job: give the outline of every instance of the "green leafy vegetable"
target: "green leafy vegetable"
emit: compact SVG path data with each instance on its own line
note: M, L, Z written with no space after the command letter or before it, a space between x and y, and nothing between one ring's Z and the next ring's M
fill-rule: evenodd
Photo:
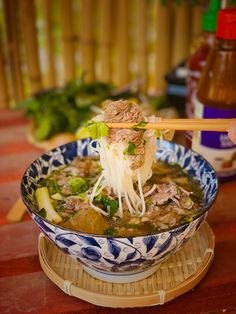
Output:
M101 207L101 208L109 213L109 216L112 216L116 214L118 210L119 206L119 204L118 200L111 199L103 194L101 192L99 195L95 197L94 202L94 204Z
M38 213L42 218L46 218L46 212L45 208L42 208Z
M104 206L106 210L109 214L111 216L115 215L117 213L119 205L118 200L114 200L107 197L103 197L102 199L102 203Z
M69 184L72 194L79 194L84 192L87 191L88 187L87 183L83 178L79 177L75 177L71 179L70 178Z
M39 183L39 187L47 187L49 191L50 196L51 195L58 194L56 193L60 192L60 188L58 184L54 179L50 178L51 179L42 179Z
M88 83L83 82L85 81L81 78L70 82L64 87L51 89L38 93L17 104L17 109L24 110L25 114L32 119L33 123L33 131L32 129L34 139L38 141L43 141L60 132L70 132L74 133L84 122L92 118L93 114L92 106L99 104L106 99L115 99L118 97L122 97L122 92L118 95L113 96L114 88L112 84L95 81Z
M60 190L60 188L58 184L55 180L51 179L48 181L48 185L47 186L49 190L49 194L52 195L58 193Z
M103 122L101 122L89 121L87 125L88 130L91 138L93 139L97 139L108 135L109 131L109 129L105 123Z
M135 143L129 141L128 143L128 147L124 150L123 154L126 155L126 154L129 155L135 155L136 151L136 147Z
M148 123L149 122L143 121L142 121L137 124L133 126L132 125L132 129L145 129L145 128Z
M83 201L84 201L86 197L85 193L80 193L79 195L78 193L78 198Z

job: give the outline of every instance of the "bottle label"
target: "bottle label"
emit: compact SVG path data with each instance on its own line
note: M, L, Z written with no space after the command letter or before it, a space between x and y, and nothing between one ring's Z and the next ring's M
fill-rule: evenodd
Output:
M192 149L199 153L210 162L215 169L219 177L223 179L227 179L231 178L236 177L236 146L230 140L226 132L220 132L202 131L200 132L193 132ZM236 117L236 109L220 109L207 106L202 106L204 105L195 98L195 118L232 118Z
M196 92L197 83L200 77L201 73L199 70L190 70L188 71L187 84L187 95L186 110L186 114L188 118L193 118L194 114L194 100Z

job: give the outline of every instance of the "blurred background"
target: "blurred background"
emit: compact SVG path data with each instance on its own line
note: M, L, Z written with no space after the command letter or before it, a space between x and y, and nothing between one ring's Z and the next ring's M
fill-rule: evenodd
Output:
M93 114L99 111L98 107L106 98L131 98L143 104L147 111L170 117L185 116L186 78L186 61L196 48L202 29L202 14L208 10L209 1L163 0L0 0L0 108L10 108L21 109L33 120L32 133L35 141L43 141L60 132L75 132L79 126ZM221 1L221 8L235 5L235 0ZM172 107L170 111L159 112L155 110ZM37 95L32 99L31 95Z

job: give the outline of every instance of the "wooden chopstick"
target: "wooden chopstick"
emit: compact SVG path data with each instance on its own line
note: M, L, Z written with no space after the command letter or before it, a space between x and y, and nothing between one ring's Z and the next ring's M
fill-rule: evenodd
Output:
M160 117L160 121L153 123L150 122L145 125L140 124L140 126L136 123L123 122L117 123L105 123L110 128L133 128L136 126L141 129L147 129L170 130L182 130L205 131L227 131L231 123L236 123L236 118L222 119L161 119Z
M13 205L9 211L7 215L7 221L11 223L15 223L21 221L26 211L26 208L20 196L15 203Z

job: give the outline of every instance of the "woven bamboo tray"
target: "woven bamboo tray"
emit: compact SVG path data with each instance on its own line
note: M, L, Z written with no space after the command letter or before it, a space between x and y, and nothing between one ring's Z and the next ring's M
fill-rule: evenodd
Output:
M63 253L42 235L39 238L39 259L43 270L48 277L53 282L66 293L96 305L116 308L139 307L163 304L192 289L205 275L210 265L214 255L214 236L208 224L205 221L199 230L190 241L183 246L180 250L163 263L157 271L152 275L143 280L130 283L110 283L96 279L83 270L80 264Z

